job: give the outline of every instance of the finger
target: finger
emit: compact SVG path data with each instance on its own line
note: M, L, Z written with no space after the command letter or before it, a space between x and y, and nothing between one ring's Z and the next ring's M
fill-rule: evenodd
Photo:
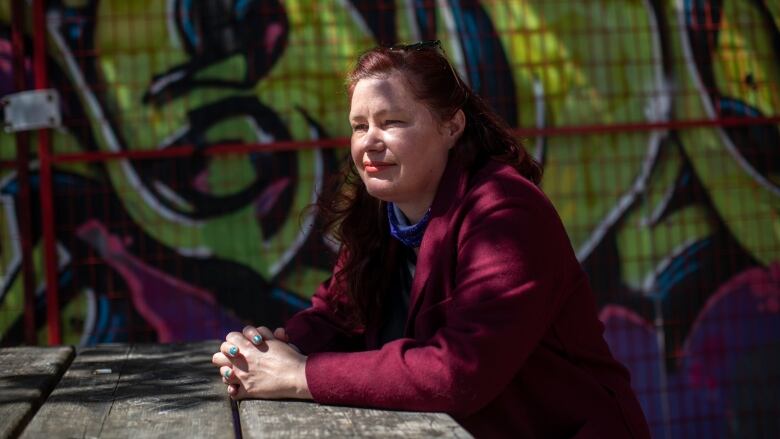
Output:
M227 386L227 390L230 397L231 395L231 397L237 393L240 386L236 384L230 384Z
M275 329L273 334L275 338L286 343L290 342L289 341L289 338L286 333L285 329L282 327L280 327Z
M216 352L212 357L212 363L218 367L223 366L231 366L232 364L228 357L221 352Z
M224 384L237 384L241 382L234 376L232 367L224 366L220 368L220 373L222 376Z
M252 326L247 326L243 328L242 332L245 338L250 341L256 346L261 344L265 339L259 332L258 329Z
M243 354L248 354L256 350L256 346L245 337L243 333L239 332L230 332L226 337L226 343L231 344L236 347L236 354L240 356Z
M256 329L261 336L262 336L264 340L271 340L275 339L274 335L270 329L264 326L261 326L256 328Z
M229 359L232 364L232 359L235 359L240 352L239 347L234 344L226 341L221 344L220 348L220 352Z

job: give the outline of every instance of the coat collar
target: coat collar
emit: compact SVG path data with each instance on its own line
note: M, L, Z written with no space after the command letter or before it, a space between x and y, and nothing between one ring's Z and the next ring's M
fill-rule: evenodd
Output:
M455 159L450 159L440 181L431 208L431 218L424 235L420 246L412 284L405 333L409 335L412 326L413 316L417 313L421 300L421 294L428 280L435 259L441 257L437 252L448 228L447 226L453 212L458 206L457 200L461 199L465 194L468 182L468 172Z

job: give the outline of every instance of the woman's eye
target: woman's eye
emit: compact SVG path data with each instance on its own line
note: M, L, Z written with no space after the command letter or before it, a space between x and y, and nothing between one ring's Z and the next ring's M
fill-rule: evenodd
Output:
M356 124L352 126L352 128L353 132L364 131L367 129L367 124Z
M387 120L385 123L385 125L390 126L399 125L403 123L402 121L398 120Z

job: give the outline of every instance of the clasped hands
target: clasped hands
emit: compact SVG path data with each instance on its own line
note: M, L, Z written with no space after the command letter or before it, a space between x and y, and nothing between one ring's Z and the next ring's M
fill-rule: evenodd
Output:
M306 380L305 369L307 357L303 355L291 344L283 328L277 328L273 333L266 327L257 327L247 326L240 332L229 332L219 351L212 356L212 363L218 367L223 380L228 385L227 390L230 397L236 400L253 398L272 399L312 399Z

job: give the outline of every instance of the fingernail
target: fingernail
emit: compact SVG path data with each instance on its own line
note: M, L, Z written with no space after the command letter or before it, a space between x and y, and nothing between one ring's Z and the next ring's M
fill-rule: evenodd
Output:
M232 371L231 369L227 369L223 374L226 379L229 379L231 375Z
M235 357L235 356L238 352L238 347L234 346L231 346L228 351L228 353L231 357Z
M256 345L260 344L263 340L262 336L258 335L254 335L252 339L253 343Z

